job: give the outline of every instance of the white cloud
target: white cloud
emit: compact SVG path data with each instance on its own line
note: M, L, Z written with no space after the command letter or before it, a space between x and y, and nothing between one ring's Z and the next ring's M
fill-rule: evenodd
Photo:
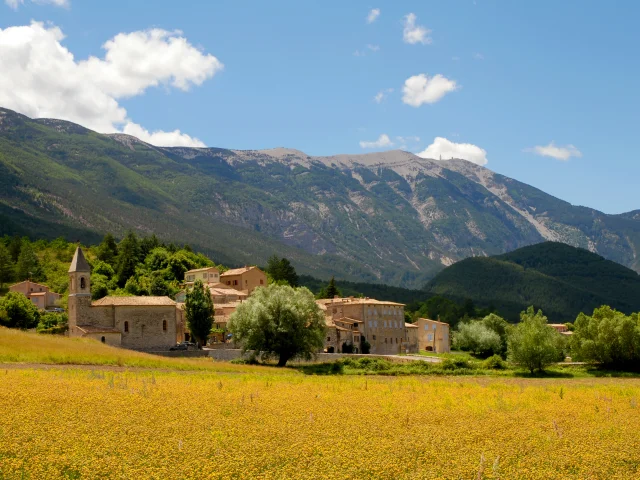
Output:
M556 146L553 141L545 146L536 146L532 148L525 149L525 151L532 152L541 156L551 157L562 161L566 161L573 157L582 157L582 153L578 149L578 148L571 144L564 146Z
M410 13L404 17L403 42L410 44L415 44L420 43L426 45L432 43L432 38L428 36L432 31L415 23L417 19L416 14Z
M377 103L381 103L388 95L389 94L393 92L394 90L393 88L390 88L379 91L374 97L374 101Z
M443 137L436 137L431 145L430 145L423 151L416 154L420 157L438 160L448 160L452 158L463 159L477 164L483 166L488 163L487 156L487 152L483 149L473 144L461 143L455 143Z
M380 14L380 9L376 8L375 8L371 10L370 11L367 16L367 23L370 24L376 21Z
M379 45L367 44L367 48L372 51L375 52L379 51L380 49Z
M484 58L485 58L483 54L479 53L475 52L477 53L474 53L473 58L477 60L484 60Z
M70 0L30 0L34 3L38 4L43 5L47 4L66 8L70 7ZM24 4L25 0L5 0L5 2L11 9L17 10L20 5Z
M378 148L389 147L394 145L387 134L381 134L376 141L360 141L360 147L364 149L373 149Z
M403 89L403 102L414 107L418 107L426 103L431 104L437 102L446 94L459 88L455 80L448 79L442 75L438 74L430 78L425 73L408 78L405 82Z
M369 44L367 44L365 49L360 50L358 49L354 51L353 55L358 57L362 56L366 56L368 52L366 51L370 51L374 53L378 52L380 49L379 45Z
M172 132L158 131L151 133L139 125L131 122L128 122L123 129L123 133L134 136L145 142L149 143L156 146L174 146L197 147L207 147L204 143L198 139L182 133L178 129Z
M187 90L193 85L199 85L224 67L214 56L199 51L177 32L169 32L157 29L118 35L104 44L106 52L104 59L92 57L84 61L76 61L73 54L61 44L64 36L59 27L33 22L28 26L8 27L0 32L0 105L35 118L42 117L65 119L103 133L117 132L133 124L125 109L117 103L119 99L142 94L150 87L161 85ZM177 131L148 133L145 141L160 139L165 142L172 138L180 145L191 144L201 146L202 142Z

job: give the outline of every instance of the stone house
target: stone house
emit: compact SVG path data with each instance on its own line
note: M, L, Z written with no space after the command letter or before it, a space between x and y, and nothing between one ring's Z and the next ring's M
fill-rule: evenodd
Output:
M344 344L353 345L353 353L361 353L362 348L361 343L363 339L361 332L361 326L363 321L344 317L337 319L333 319L329 317L325 317L327 327L325 345L324 350L328 353L343 353Z
M174 301L168 297L116 297L108 296L94 302L91 301L90 267L85 258L82 249L77 247L69 271L69 296L68 300L69 318L69 337L89 337L109 344L137 350L165 350L172 346L179 340L180 314Z
M215 267L204 267L206 268L195 269L185 272L184 279L184 284L187 286L191 286L197 280L201 280L205 284L216 283L220 283L220 275L219 270Z
M27 280L10 286L8 291L21 293L27 297L38 309L45 310L60 306L59 305L60 299L61 296L57 293L51 292L48 286Z
M406 353L418 353L419 349L418 340L418 332L419 328L417 324L405 323L405 341L402 346L403 352Z
M248 294L234 289L222 284L218 283L216 284L208 285L213 303L215 304L222 303L227 303L245 300L248 296ZM183 303L186 301L186 290L182 290L175 295L176 302Z
M229 270L220 275L220 279L221 283L248 294L251 294L255 288L267 285L267 278L265 273L257 267L252 266Z
M449 325L446 323L429 319L421 318L414 324L417 325L418 346L420 351L430 351L438 353L450 353L450 346Z
M359 298L349 297L347 298L324 299L316 301L324 311L328 325L342 319L358 320L357 328L359 343L365 339L371 345L370 354L396 354L401 353L406 337L404 315L404 304L377 300L368 298ZM335 343L332 339L331 343L336 347ZM360 349L360 345L354 345Z

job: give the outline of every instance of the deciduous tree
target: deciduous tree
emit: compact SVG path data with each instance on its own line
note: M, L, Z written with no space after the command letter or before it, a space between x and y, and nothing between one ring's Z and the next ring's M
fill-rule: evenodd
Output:
M5 296L0 298L0 312L4 312L0 316L0 324L7 327L12 328L27 329L36 327L40 319L40 313L36 306L25 296L21 293L17 292L9 292Z
M257 289L248 300L239 305L230 318L229 327L236 341L240 343L244 351L253 350L261 354L263 358L278 358L278 366L285 366L290 359L297 358L309 359L324 346L325 323L324 315L316 303L313 295L306 287L296 288L278 285L270 285L265 288Z
M188 328L194 338L202 345L206 345L207 339L212 327L213 323L214 308L209 288L204 286L202 280L197 280L191 289L186 293L185 308L185 314Z
M559 360L562 354L562 338L556 330L548 326L547 319L539 309L536 313L533 307L529 307L526 311L521 313L521 322L509 333L508 346L508 353L510 361L528 368L532 374L537 370L542 371L551 364Z

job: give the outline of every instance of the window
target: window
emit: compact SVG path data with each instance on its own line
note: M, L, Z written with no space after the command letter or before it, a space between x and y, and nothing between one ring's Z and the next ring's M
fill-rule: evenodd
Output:
M248 280L245 280L245 285L248 285Z
M81 289L85 289L86 285L86 282L84 277L81 277L80 282L80 287Z
M428 330L428 325L426 324L425 323L424 328L425 331Z
M163 331L165 331L166 333L167 329L167 321L165 320L163 320Z
M385 336L385 344L387 344L387 339Z
M384 328L388 327L387 326L387 321L384 321Z
M372 322L370 319L368 323L369 328L372 328Z
M378 325L378 322L376 321L378 320L374 321L374 325L377 329Z
M105 336L102 336L101 338L101 342L104 343L106 342Z
M373 335L372 337L375 342L376 339L376 335Z
M331 336L327 337L327 341L331 341L331 337L329 337Z
M129 332L129 323L130 322L126 321L124 323L124 332L127 333Z
M264 283L263 279L260 279L260 284L263 285Z
M432 329L435 330L436 330L437 326L436 324L433 324Z
M428 341L433 341L433 334L429 333L427 336Z
M234 280L233 283L234 286L238 285L238 281L236 280Z

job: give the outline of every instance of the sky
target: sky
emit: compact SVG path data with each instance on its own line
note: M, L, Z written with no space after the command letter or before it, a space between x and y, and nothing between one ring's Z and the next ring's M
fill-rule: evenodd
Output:
M640 138L640 55L639 2L575 0L524 2L475 0L428 1L192 1L174 1L0 0L0 105L32 117L63 118L104 133L123 132L162 146L186 145L239 149L294 148L315 156L403 149L431 159L464 158L571 202L615 214L640 208L636 185L640 170L636 146Z

